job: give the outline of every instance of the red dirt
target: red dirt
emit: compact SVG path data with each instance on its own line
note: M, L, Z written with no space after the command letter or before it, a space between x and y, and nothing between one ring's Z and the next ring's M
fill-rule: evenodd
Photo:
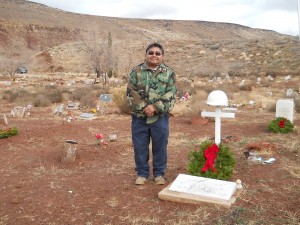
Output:
M285 168L285 163L282 159L292 161L299 165L299 150L291 151L287 145L297 138L297 133L285 135L281 134L270 134L266 129L266 124L274 115L270 113L257 113L256 109L242 109L236 113L236 120L230 119L222 121L222 136L227 137L226 142L231 148L235 155L237 164L231 181L241 179L244 185L243 191L234 204L229 208L206 203L194 204L178 203L160 200L157 194L166 186L156 186L152 180L142 186L135 186L134 182L136 175L134 170L133 151L131 141L130 116L111 113L94 120L87 120L75 119L70 123L64 122L62 117L54 116L51 108L33 108L30 117L22 118L9 118L9 126L16 126L20 131L19 135L0 140L0 203L0 224L15 225L40 224L164 224L299 224L299 202L300 196L299 179ZM169 183L174 180L179 173L187 173L187 152L196 149L202 139L207 138L213 138L214 130L214 123L210 121L205 125L191 125L190 118L180 117L172 117L171 121L168 166L166 177ZM277 159L274 164L265 165L248 163L243 153L247 148L247 143L255 141L275 143L278 147L271 155ZM59 161L64 142L69 139L76 140L78 153L76 161L70 164L64 164ZM97 145L94 134L98 131L103 134L106 141L110 132L115 131L118 136L118 140L107 145ZM3 102L1 111L7 114L11 111L12 105ZM300 122L297 115L295 125L299 126ZM8 127L1 124L1 128Z

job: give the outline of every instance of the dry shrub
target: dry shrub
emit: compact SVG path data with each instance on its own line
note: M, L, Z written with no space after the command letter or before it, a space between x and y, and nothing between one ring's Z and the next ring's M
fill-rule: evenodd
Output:
M70 98L71 100L76 101L80 101L82 97L88 94L88 93L92 93L92 91L93 91L91 86L86 86L88 87L78 88L76 89L71 93Z
M205 90L199 90L194 93L196 94L193 94L191 99L186 102L188 103L187 106L186 115L189 117L199 116L202 109L205 109L207 106L206 102L208 94L207 93Z
M271 87L272 83L271 81L267 79L264 79L260 81L259 86L264 87Z
M131 111L130 107L128 105L126 93L126 86L121 86L123 87L117 87L113 88L108 92L112 95L112 99L114 103L119 109L122 113L130 113Z
M17 99L15 101L17 105L26 106L26 105L33 104L34 100L34 96L33 94L29 94L29 95L22 97L15 98Z
M272 101L271 101L266 104L266 108L268 112L276 112L276 102Z
M7 101L12 102L16 101L16 99L21 98L23 98L31 94L26 90L24 89L18 89L16 90L5 90L3 93L2 99L7 100Z
M191 93L192 89L191 84L192 83L186 80L178 80L177 82L176 80L176 84L177 92L178 92L180 96L187 92Z
M300 98L295 98L297 99L294 99L295 108L296 112L300 113Z
M90 86L86 86L73 90L70 94L70 99L73 101L80 101L81 105L84 107L96 107L97 104L96 99L101 95L99 94L103 94L107 93L107 89L98 85L88 85Z
M42 94L37 94L34 100L33 105L36 107L47 107L51 105L51 100L46 96Z
M173 109L172 108L171 114L176 115L174 116L179 116L186 115L189 109L188 102L186 101L182 102L176 102Z
M52 103L58 103L62 102L63 98L63 93L61 89L56 86L52 85L53 86L46 86L44 90L42 92L43 95L47 96L48 100L49 98Z
M96 99L96 97L93 92L89 92L91 93L87 93L81 97L80 101L80 105L84 107L95 108L97 104Z
M197 83L195 84L194 85L194 91L192 92L193 96L196 92L200 90L205 92L206 94L206 98L208 94L214 90L216 89L213 86L213 85L205 83Z
M220 90L226 93L226 94L228 98L228 99L232 99L235 94L235 93L239 93L240 91L239 87L237 85L227 84L228 85L221 84L221 86L220 84L218 88L217 86L215 90Z
M253 89L253 84L244 84L239 86L240 91L252 91Z
M235 103L240 104L247 104L251 101L257 102L260 101L264 102L266 105L268 100L269 101L270 99L266 97L261 96L261 94L256 92L237 92L239 93L234 93L231 100Z
M15 91L9 90L5 90L2 95L2 99L5 100L10 101L8 102L13 102L17 97L17 93Z

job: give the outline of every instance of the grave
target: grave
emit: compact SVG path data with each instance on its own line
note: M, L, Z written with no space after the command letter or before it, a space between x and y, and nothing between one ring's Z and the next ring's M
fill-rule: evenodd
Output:
M88 113L83 113L78 116L80 117L76 117L80 119L91 120L98 118L99 117L95 117L94 114Z
M103 102L106 102L107 103L112 101L112 99L110 95L111 94L102 94L99 96L99 100Z
M19 106L15 106L11 111L11 117L14 117L23 118L26 110L26 107Z
M293 124L294 116L294 100L292 99L279 99L276 103L276 117L282 117L286 118L292 122Z
M54 111L54 115L55 114L61 115L64 110L64 104L59 104L61 105L56 106Z
M228 104L228 100L226 94L222 91L217 90L210 93L207 100L207 104L211 105L216 107L215 112L210 112L202 111L201 114L202 117L214 117L215 119L215 142L218 146L219 145L221 141L221 118L235 118L235 113L229 112L227 111L235 111L231 108L225 108L227 112L222 112L221 106L227 106Z
M109 104L110 103L112 102L112 98L110 94L101 94L99 97L99 101L101 102L100 106L97 106L97 111L101 111L100 112L101 115L105 115Z
M79 107L80 103L70 102L68 102L67 105L66 109L69 110L77 110Z
M77 141L73 140L66 140L64 144L62 149L61 156L61 162L64 163L71 163L75 161L77 156Z
M179 174L175 180L169 185L161 191L159 192L158 197L163 200L166 200L183 203L197 203L206 202L210 203L219 204L223 206L230 207L235 201L235 196L237 188L237 183L233 182L201 177L183 174Z
M8 125L8 121L6 115L4 114L1 116L4 124L7 125Z
M186 203L193 203L206 202L211 203L220 204L224 206L229 207L235 200L234 194L237 189L237 183L233 182L214 179L183 174L179 174L175 180L158 194L158 197L163 200L167 200L172 201ZM215 112L201 112L201 116L211 117L215 117L215 142L218 146L221 141L221 118L234 118L236 114L231 112L236 110L233 108L225 108L223 113L221 107L228 106L228 100L226 94L222 91L218 90L210 93L207 100L207 104L216 107Z

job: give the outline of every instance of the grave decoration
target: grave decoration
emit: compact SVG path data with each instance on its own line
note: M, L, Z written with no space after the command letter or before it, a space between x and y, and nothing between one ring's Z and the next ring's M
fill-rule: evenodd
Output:
M234 118L234 113L230 113L222 112L221 107L226 105L227 107L228 103L226 94L221 91L214 91L208 95L207 103L216 107L216 112L204 112L205 116L215 117L215 142L211 141L205 141L200 145L200 149L189 153L188 157L190 161L188 165L188 171L191 175L179 174L173 182L161 191L159 192L158 197L163 200L188 203L196 203L205 202L219 204L228 207L236 200L234 194L238 187L241 189L241 182L237 183L228 181L232 174L235 164L235 160L231 151L225 145L221 144L221 117ZM204 117L203 113L200 114Z
M284 117L278 117L270 121L270 123L268 125L268 130L274 133L288 133L293 131L294 130L294 126L292 122L288 119Z
M223 180L229 180L232 174L235 164L235 160L232 153L229 148L221 143L221 117L230 118L234 118L235 114L234 113L222 112L221 107L228 106L228 102L227 95L223 91L217 90L210 93L207 99L207 104L216 107L215 112L202 112L201 115L204 116L215 117L215 143L209 141L205 141L200 145L200 149L190 152L188 156L189 161L188 168L189 173L193 175L198 176L213 178Z
M191 152L189 152L188 157L189 161L188 166L188 171L191 175L204 177L217 179L222 180L228 180L231 178L236 162L232 152L230 151L229 147L222 144L218 146L211 141L205 141L201 143L199 150L195 150Z
M215 119L215 142L217 145L220 144L221 140L221 118L235 118L235 113L226 112L222 112L222 111L221 107L226 106L228 106L228 101L227 96L224 92L219 90L216 90L211 92L208 96L207 100L207 104L216 107L215 112L207 112L205 111L201 112L201 116L206 117L214 117Z
M103 144L103 135L100 133L96 133L95 135L96 139L96 142L99 146L102 142Z
M15 127L11 128L9 128L2 130L4 129L0 129L0 139L3 138L7 138L18 134L19 132L19 130Z

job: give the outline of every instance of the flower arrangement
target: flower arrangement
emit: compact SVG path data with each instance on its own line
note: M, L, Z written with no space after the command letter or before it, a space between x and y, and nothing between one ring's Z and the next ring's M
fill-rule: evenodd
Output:
M0 139L3 138L7 138L18 134L19 132L17 128L15 127L11 128L9 128L2 130L1 128L0 131Z
M292 122L286 118L282 117L278 117L274 119L268 124L268 130L274 133L288 133L293 131L294 130L294 126Z
M199 150L196 150L189 152L188 157L189 161L188 166L188 171L191 175L211 178L223 180L228 180L231 178L233 171L236 162L233 154L228 147L222 144L218 146L211 141L204 141L200 146Z
M103 135L100 133L96 133L95 135L97 144L100 145L103 141Z

